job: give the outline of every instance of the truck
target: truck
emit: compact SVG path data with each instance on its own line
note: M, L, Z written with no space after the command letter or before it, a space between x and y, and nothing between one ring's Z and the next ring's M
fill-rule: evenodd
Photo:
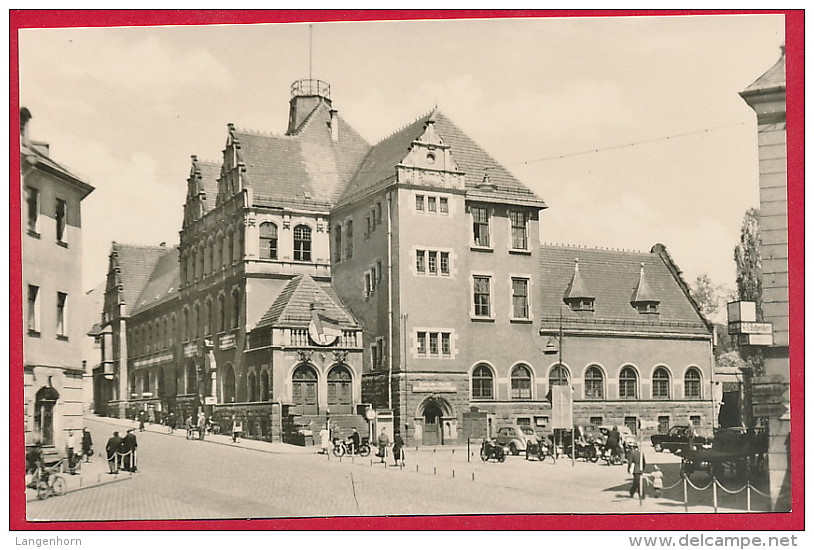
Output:
M692 437L694 448L709 448L712 444L712 438L699 433L697 427L686 425L677 425L669 428L668 433L655 434L651 436L651 442L655 451L660 452L666 450L673 452L690 450L690 441L693 432L696 434Z

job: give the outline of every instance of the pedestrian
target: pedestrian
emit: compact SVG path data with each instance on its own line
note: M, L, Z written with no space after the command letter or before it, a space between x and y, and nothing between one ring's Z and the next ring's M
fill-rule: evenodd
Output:
M610 456L612 459L617 456L619 456L621 437L620 433L617 426L613 426L613 428L608 434L603 453L606 454L610 451Z
M328 454L329 452L331 440L329 427L327 425L320 431L321 451L319 451L323 454Z
M387 449L390 443L390 441L385 428L382 428L381 432L377 439L377 444L380 452L376 455L381 458L380 462L385 463L385 459L387 454Z
M360 446L360 436L356 428L352 427L352 432L349 438L351 445L351 454L357 454Z
M77 461L77 456L76 452L80 447L80 443L76 435L74 430L69 430L68 434L66 447L67 453L68 468L71 475L75 475L75 465Z
M404 466L404 442L399 432L397 431L394 436L393 447L393 455L395 466Z
M174 412L170 411L167 417L167 424L169 433L174 433L175 430L177 426L177 420L176 416Z
M89 432L87 428L83 428L82 437L82 453L85 458L85 462L90 462L90 458L93 454L91 433Z
M119 469L119 457L118 455L122 440L119 436L119 432L117 431L112 433L114 434L107 442L106 447L106 451L109 468L109 474L117 474Z
M663 473L660 469L658 465L654 465L654 471L650 475L650 480L652 484L654 491L654 496L659 499L661 490L663 487Z
M126 471L133 472L137 471L135 458L136 450L138 446L136 437L134 433L134 429L130 427L121 442L120 447L120 452L122 456L123 463L122 468Z
M233 443L236 443L240 438L242 434L243 428L242 421L236 418L236 415L232 414L232 425L231 430Z
M630 445L632 449L631 451L627 469L630 474L632 470L633 477L633 481L629 491L629 494L631 498L638 492L640 499L644 499L645 497L642 486L642 475L646 465L646 461L643 454L638 447L638 443L631 443Z
M143 432L145 428L145 421L146 415L145 413L142 409L138 414L139 428L139 432Z
M197 424L197 428L199 433L199 439L204 440L206 429L207 418L203 411L198 412Z

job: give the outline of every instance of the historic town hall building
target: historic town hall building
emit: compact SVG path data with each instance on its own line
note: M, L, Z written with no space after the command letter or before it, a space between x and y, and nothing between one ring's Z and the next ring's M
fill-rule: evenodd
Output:
M660 244L646 254L539 245L539 218L546 205L436 108L372 147L334 110L328 85L315 79L294 82L286 135L249 133L229 124L221 163L192 160L178 248L112 244L103 317L103 362L95 379L98 410L105 401L107 414L124 416L143 408L158 416L171 411L185 417L201 407L225 425L233 413L242 417L251 437L296 441L328 420L343 431L354 425L367 433L369 420L400 432L410 444L452 444L515 423L550 429L549 387L562 383L573 388L575 421L638 425L638 421L714 423L711 326L701 317L675 264ZM545 353L554 337L559 348L555 358Z

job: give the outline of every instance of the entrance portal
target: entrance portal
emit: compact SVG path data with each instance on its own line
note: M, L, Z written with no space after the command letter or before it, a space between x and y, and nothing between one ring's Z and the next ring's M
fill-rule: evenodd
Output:
M433 395L426 398L419 406L416 412L416 431L415 435L416 441L424 445L435 445L454 444L457 439L457 422L453 408L447 400L437 395Z
M424 423L423 442L426 445L436 445L443 444L443 431L441 428L441 422L442 412L436 403L431 402L425 407L423 417Z

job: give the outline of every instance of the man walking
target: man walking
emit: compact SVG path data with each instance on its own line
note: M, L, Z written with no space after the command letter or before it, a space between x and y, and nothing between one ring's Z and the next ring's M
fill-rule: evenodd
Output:
M85 458L85 462L90 462L90 457L93 453L92 448L92 438L90 433L87 428L83 428L82 439L82 453Z
M385 428L382 428L381 432L377 439L377 443L379 450L378 456L381 458L380 462L385 463L387 453L387 449L390 443L390 441Z
M79 449L79 442L74 430L69 430L67 441L67 456L69 473L75 476L75 466L77 459L76 449Z
M640 499L644 499L645 495L642 487L642 483L641 479L646 465L646 461L643 454L640 450L637 443L634 442L630 444L632 449L628 464L628 473L633 473L633 481L629 491L629 494L631 498L638 492Z
M619 452L620 448L621 436L617 426L613 426L613 428L608 434L603 453L606 454L610 451L610 456L613 460L616 456L621 456Z
M232 425L231 430L233 443L238 442L242 434L243 428L242 421L238 419L233 413L232 418Z
M106 450L109 469L109 474L118 474L119 462L118 454L122 441L122 440L119 436L119 432L116 430L106 444Z
M123 469L126 471L133 472L137 471L136 466L135 457L137 446L137 440L133 428L129 428L120 445L120 451L123 456Z
M199 438L202 442L204 439L206 431L206 416L203 411L199 411L197 419L197 427L199 434Z
M400 466L404 466L404 442L399 432L397 431L394 436L393 447L393 452L394 464L396 467Z

